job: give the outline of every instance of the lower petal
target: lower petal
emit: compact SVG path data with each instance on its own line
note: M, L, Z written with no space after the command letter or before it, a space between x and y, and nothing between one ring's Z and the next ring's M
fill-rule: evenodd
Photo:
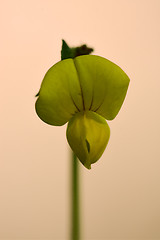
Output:
M74 115L70 120L68 124L67 131L67 139L69 144L73 151L79 159L84 166L89 169L91 168L91 164L95 163L102 155L107 145L110 135L110 130L108 125L105 119L96 113L91 111L82 111L84 112L79 112Z

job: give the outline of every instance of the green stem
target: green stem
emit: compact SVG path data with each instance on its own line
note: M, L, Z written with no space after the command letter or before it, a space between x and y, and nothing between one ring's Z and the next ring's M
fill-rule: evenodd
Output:
M72 187L72 218L71 235L71 240L79 240L80 238L80 221L79 216L80 218L79 199L79 171L78 160L75 154L72 151L72 177L71 181Z

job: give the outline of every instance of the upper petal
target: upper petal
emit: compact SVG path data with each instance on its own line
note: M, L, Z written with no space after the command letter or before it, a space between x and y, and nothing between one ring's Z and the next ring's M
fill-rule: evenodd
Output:
M129 78L121 68L107 59L98 56L90 55L80 56L74 59L75 66L79 77L80 84L82 92L83 102L86 110L91 110L98 113L105 118L109 120L115 118L119 111L123 102L128 88L129 82Z
M62 125L66 123L74 114L82 109L82 103L81 90L77 73L75 66L72 59L68 59L59 62L50 68L46 74L44 78L40 89L39 96L36 102L36 111L39 117L45 122L52 125Z
M69 120L77 111L90 110L95 112L109 120L113 119L119 111L124 100L127 90L129 82L129 78L120 67L108 60L99 56L89 55L85 55L70 59L64 60L59 62L49 69L44 78L40 89L39 96L36 102L36 111L39 117L45 122L52 125L62 125L69 121Z

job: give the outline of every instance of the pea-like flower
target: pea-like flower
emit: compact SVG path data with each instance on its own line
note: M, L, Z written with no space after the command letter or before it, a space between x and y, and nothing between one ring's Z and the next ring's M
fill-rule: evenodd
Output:
M107 59L93 55L84 55L71 59L63 60L57 63L50 68L43 79L36 104L36 111L41 120L48 124L56 126L61 126L68 122L67 133L66 133L68 142L73 151L85 167L89 169L91 168L91 164L95 163L102 155L107 145L110 135L110 130L106 120L111 120L115 118L119 111L125 98L129 83L129 78L121 68Z

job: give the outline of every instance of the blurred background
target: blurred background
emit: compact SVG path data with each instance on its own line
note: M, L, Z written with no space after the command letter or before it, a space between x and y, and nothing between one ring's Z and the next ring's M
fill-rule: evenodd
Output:
M0 92L1 120L0 132L0 239L55 240L64 240L69 239L70 225L70 170L71 165L70 152L66 137L66 126L58 127L49 126L41 121L35 113L35 95L38 91L42 80L47 70L60 59L61 43L63 38L71 46L86 44L95 49L94 54L102 56L112 61L121 67L127 74L131 80L126 99L117 117L108 123L111 129L111 135L109 143L101 159L89 171L80 164L81 212L82 239L87 240L160 239L160 114L159 110L160 100L160 13L160 0L154 0L85 0L80 1L72 0L13 0L0 0L0 79L1 83Z

